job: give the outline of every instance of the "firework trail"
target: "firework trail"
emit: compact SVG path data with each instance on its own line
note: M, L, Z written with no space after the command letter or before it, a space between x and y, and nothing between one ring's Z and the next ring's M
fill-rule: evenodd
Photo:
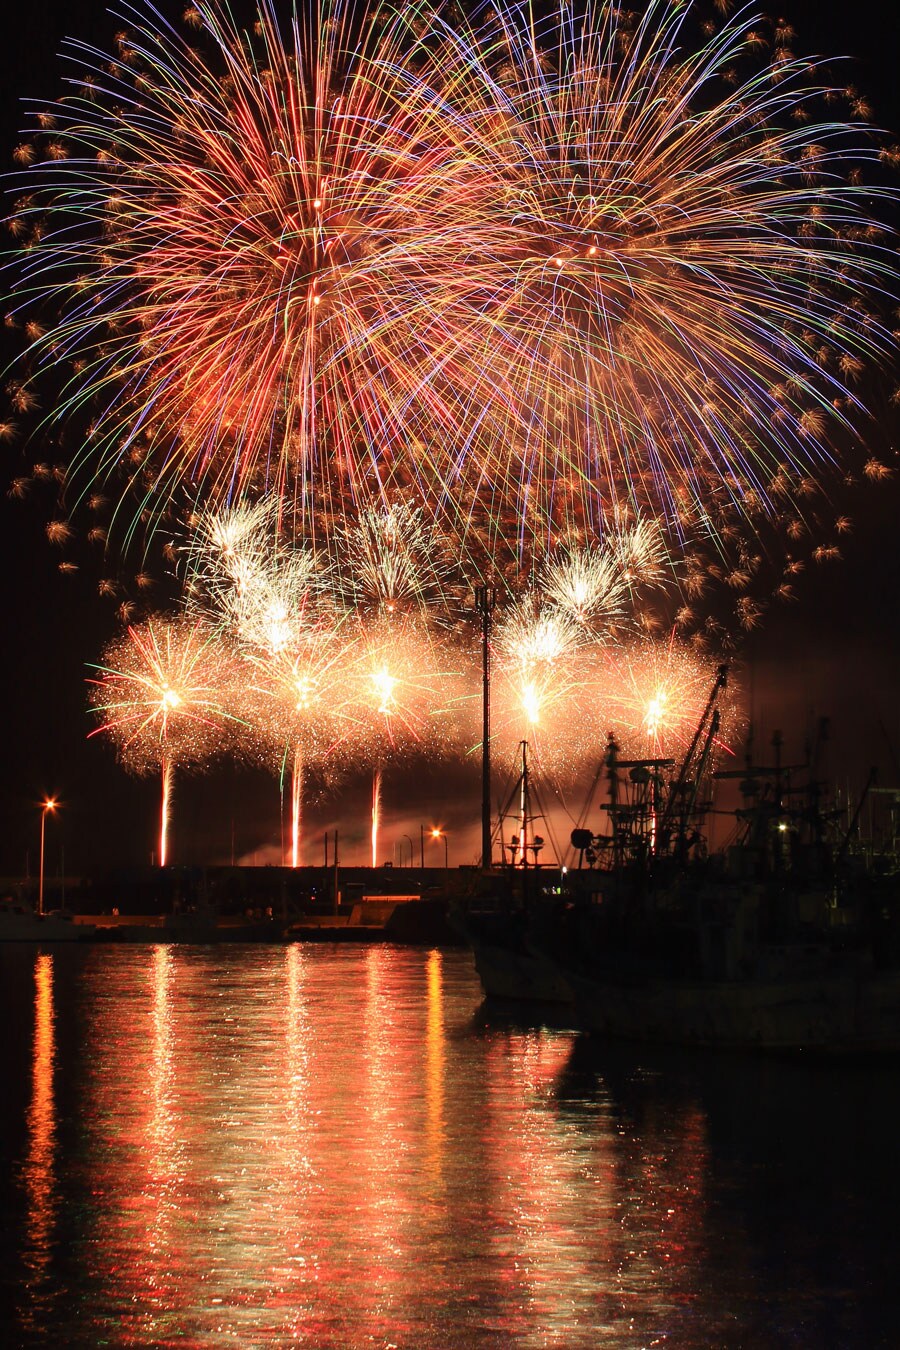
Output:
M174 778L174 763L168 755L164 755L161 759L161 788L160 819L158 843L160 867L164 867L168 864L169 852L169 828L171 817L172 794Z
M890 192L855 180L881 153L868 127L816 112L835 92L822 65L792 56L781 35L745 9L704 38L696 4L652 0L638 16L612 3L546 12L503 0L469 19L427 4L355 15L339 0L280 29L269 4L260 5L255 38L239 31L225 7L202 0L190 13L200 30L195 47L155 19L139 20L114 59L75 47L91 66L20 155L28 193L12 220L20 239L18 321L28 333L30 363L64 373L57 419L95 409L74 474L88 491L94 478L121 470L151 520L182 486L219 504L247 493L271 494L302 537L334 543L346 523L404 491L422 500L472 564L547 554L570 535L588 547L627 512L641 512L677 541L783 510L782 485L810 480L863 410L857 378L894 351L893 340L865 306L896 287L896 266L872 213ZM15 384L14 401L25 412L36 397L26 376ZM45 330L33 315L63 298L63 315Z
M90 734L106 734L116 745L120 761L131 771L140 775L160 771L162 786L159 845L160 866L168 862L168 833L174 772L178 766L205 766L217 755L224 753L232 742L239 721L227 710L227 689L233 672L214 632L193 623L160 619L128 629L127 635L106 648L97 678L90 680L90 705L100 724Z
M372 782L371 821L371 864L373 868L378 866L378 844L381 814L382 771L378 768L373 775Z

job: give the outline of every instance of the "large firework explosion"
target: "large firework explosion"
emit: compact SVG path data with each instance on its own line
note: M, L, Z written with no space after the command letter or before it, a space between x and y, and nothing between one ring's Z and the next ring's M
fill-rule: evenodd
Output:
M658 1L639 16L612 4L596 5L580 17L565 5L542 21L528 5L501 5L445 39L457 62L447 60L446 106L478 129L478 156L496 196L481 201L472 265L481 293L490 297L476 360L496 369L495 352L507 358L515 419L505 440L493 446L489 473L522 519L581 522L602 533L623 503L643 505L670 527L716 523L722 505L748 516L772 500L771 482L777 471L804 478L827 456L828 436L859 405L854 384L864 364L893 350L892 338L865 310L861 297L895 288L894 260L870 211L870 188L844 178L878 156L878 146L861 125L817 120L816 103L833 93L823 67L792 55L776 33L771 53L760 17L745 9L698 48L690 47L696 6Z
M415 322L432 307L422 289L439 290L431 259L446 200L447 160L457 149L424 122L419 91L402 76L404 23L359 22L339 0L321 13L297 19L282 33L270 5L260 5L254 34L243 33L223 5L201 5L190 13L198 48L152 17L121 38L116 59L76 47L89 69L52 113L53 135L36 153L30 194L15 220L29 238L23 278L26 295L65 294L64 314L49 332L35 338L34 357L75 363L79 373L61 403L71 413L93 395L100 406L81 465L88 479L123 465L161 502L187 481L199 483L204 496L221 501L246 491L270 492L297 511L304 531L379 492L382 460L399 451L422 421L451 434L450 414L435 414L428 382L434 353L415 343Z
M216 2L192 7L193 46L158 18L139 19L111 58L75 45L72 55L88 67L21 151L27 192L11 222L21 238L18 319L27 327L31 363L68 372L53 421L94 411L75 484L123 472L152 520L184 487L212 502L270 493L292 531L333 550L347 519L410 491L464 546L472 567L544 553L572 534L589 544L639 509L681 540L775 511L821 466L860 408L857 377L892 346L865 300L894 287L894 264L870 211L883 190L855 180L880 147L861 120L824 120L816 108L836 93L823 65L791 55L788 32L745 10L698 43L697 5L652 1L641 18L610 3L545 13L505 0L469 15L424 4L357 14L336 0L281 27L267 2L248 33ZM22 407L34 398L27 378L13 392Z

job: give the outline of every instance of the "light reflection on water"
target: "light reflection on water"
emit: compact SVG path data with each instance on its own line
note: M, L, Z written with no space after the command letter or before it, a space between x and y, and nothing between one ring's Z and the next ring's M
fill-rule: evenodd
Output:
M443 1163L444 1131L444 1031L443 1018L442 953L434 949L428 955L426 968L427 984L426 1077L427 1124L426 1129L428 1167L431 1183L436 1186L440 1185Z
M56 1112L54 1094L55 1040L53 993L53 956L43 951L34 961L34 1026L32 1052L31 1096L27 1114L28 1147L23 1176L26 1199L26 1214L23 1257L28 1274L27 1283L28 1298L22 1310L26 1327L39 1327L44 1313L52 1307L53 1289L49 1279L55 1233L57 1198L55 1167L56 1141Z
M11 1084L3 1125L4 1156L21 1158L4 1241L5 1288L15 1302L18 1344L145 1346L480 1347L884 1345L878 1299L894 1278L879 1233L900 1193L890 1125L897 1074L598 1049L574 1034L484 1019L470 958L464 952L337 947L159 947L5 953L4 1011L11 1026L31 1009L30 1072ZM832 1170L808 1176L821 1153Z

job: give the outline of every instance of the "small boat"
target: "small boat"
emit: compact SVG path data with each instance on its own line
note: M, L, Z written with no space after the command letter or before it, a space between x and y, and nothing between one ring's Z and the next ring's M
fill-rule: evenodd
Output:
M38 915L24 900L7 896L0 901L0 942L45 942L82 941L93 937L96 925L78 922L71 911L59 909Z

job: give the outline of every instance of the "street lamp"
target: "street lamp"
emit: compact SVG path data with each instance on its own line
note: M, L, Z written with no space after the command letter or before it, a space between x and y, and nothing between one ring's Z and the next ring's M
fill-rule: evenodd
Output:
M432 839L436 841L443 837L445 852L445 871L448 871L448 840L446 832L443 831L437 828L433 828L431 832Z
M410 863L409 862L410 867L414 866L413 845L411 837L407 834L404 833L401 837L409 843ZM402 846L401 849L401 867L402 865Z
M56 808L56 799L48 798L42 804L40 841L39 874L38 915L43 917L44 869L45 824L48 812L52 813Z

